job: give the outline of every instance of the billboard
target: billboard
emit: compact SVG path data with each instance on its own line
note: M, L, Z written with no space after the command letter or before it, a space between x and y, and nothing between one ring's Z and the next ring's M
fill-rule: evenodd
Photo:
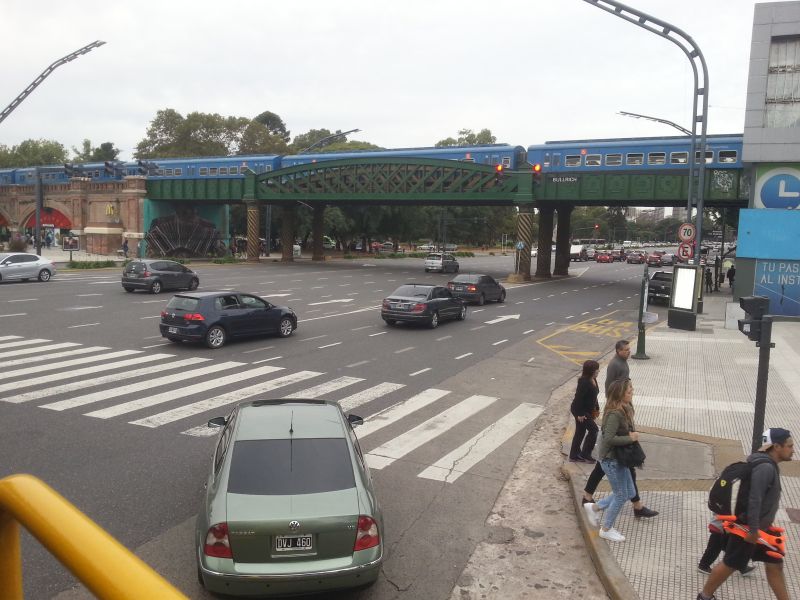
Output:
M790 260L757 260L753 290L753 295L766 296L770 299L768 314L795 316L800 316L800 261Z

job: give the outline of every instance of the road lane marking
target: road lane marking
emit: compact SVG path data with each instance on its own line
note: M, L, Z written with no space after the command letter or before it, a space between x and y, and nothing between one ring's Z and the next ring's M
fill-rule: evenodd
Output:
M23 364L28 364L36 362L42 362L53 359L105 350L109 350L109 347L97 346L75 348L75 346L80 346L80 344L67 342L49 346L50 349L58 349L52 347L55 346L62 348L73 348L70 350L48 354L43 354L35 356L27 356L23 358L18 358L10 360L4 360L2 364L3 368ZM42 351L41 347L35 351ZM19 356L19 353L14 354Z
M485 325L479 325L481 326L474 327L470 329L470 331L474 331L485 328L487 326Z
M298 340L298 341L302 342L315 340L320 339L327 337L327 333L322 335L314 336L313 337L305 338Z
M151 319L161 318L160 315L154 315L156 316L151 316L141 317L140 320Z
M545 326L549 326L554 324L556 322L550 322L545 325Z
M90 293L86 294L77 294L76 297L86 297L97 296L101 296L104 294L100 293Z
M0 344L0 349L5 348L16 348L22 346L27 346L31 345L40 344L44 342L50 342L51 340L47 339L36 338L11 342L9 342ZM8 356L8 353L4 354Z
M343 343L341 342L337 342L335 343L329 344L317 347L319 348L317 349L323 349L340 345Z
M352 328L351 331L357 331L374 327L373 325L368 325L359 327L356 328Z
M440 435L497 401L497 398L478 395L473 395L412 429L367 453L366 461L370 468L381 469L387 466Z
M492 343L493 346L496 346L504 343L508 341L508 339L505 339Z
M566 319L566 320L574 318L574 315L570 315L564 318Z
M32 298L28 299L21 299L9 300L6 302L12 303L19 302L23 302L38 301L38 299L36 298Z
M475 309L470 312L475 313L476 313L484 311L486 309L480 308L482 309Z
M0 341L4 341L18 339L22 339L22 336L12 335L8 335L4 336L0 336Z
M42 371L47 371L70 367L124 356L129 356L135 354L143 354L138 350L123 350L99 355L74 359L26 368L3 372L3 378L8 379Z
M98 322L94 323L82 324L70 326L66 327L68 328L80 328L84 327L95 326L101 324ZM157 336L160 337L162 336Z
M431 370L433 369L429 367L430 368L425 368L418 371L413 372L409 374L410 377L414 377L415 376Z
M472 438L425 469L417 476L424 478L451 483L477 464L536 419L542 411L542 407L526 403L522 403L500 419L484 429Z
M381 335L388 333L389 332L383 331L382 332L372 333L374 334L369 334L368 337L373 337Z
M395 354L398 354L413 350L414 350L415 347L407 347L402 349L394 351Z
M284 358L281 356L278 356L270 358L261 360L253 362L252 364L254 365L281 359Z
M541 297L536 297L538 298L534 298L533 301L537 301L541 299Z
M149 365L144 367L132 370L127 370L122 373L112 374L65 384L47 387L41 390L26 392L19 394L13 398L5 401L12 403L20 403L32 400L37 400L99 385L106 383L115 382L140 376L152 375L153 367ZM164 371L209 361L210 359L199 358L195 357L159 365L159 370ZM159 355L168 357L172 355ZM52 381L48 379L45 383Z
M272 349L276 346L269 346L250 350L246 351L243 351L242 354L246 354L251 353L260 352Z
M467 357L472 355L473 354L472 352L469 352L464 354L454 357L455 360L460 360Z
M361 405L385 395L405 387L405 384L401 384L388 382L382 382L382 383L337 401L343 411L347 412ZM360 427L358 437L362 437Z
M535 332L535 329L531 329L523 332L524 336L525 335Z
M261 395L278 388L294 384L324 374L323 372L309 371L300 371L295 373L236 390L222 395L183 406L161 413L129 422L132 424L150 428L154 428L208 411L218 409L252 396Z
M365 422L358 430L358 438L362 439L407 416L435 402L450 393L450 391L432 388L429 388L406 400L400 402L369 417Z
M155 378L89 394L44 405L41 407L52 410L61 411L115 398L124 395L157 388L161 385L168 385L194 378L245 365L246 363L229 361L215 364L211 364L204 367ZM171 392L178 397L182 390Z
M26 313L15 313L11 314L4 314L0 315L0 318L9 317L25 316L28 314Z
M376 306L368 307L345 312L341 312L328 315L310 318L303 319L303 323L307 323L307 322L321 319L325 319L338 316L343 316L365 312L379 309L382 307L379 305Z
M172 390L152 395L146 397L90 412L84 415L102 419L107 419L128 413L199 393L212 389L266 375L284 369L282 368L268 365L228 375L211 380L198 383L184 387L178 390Z
M361 366L370 362L372 362L369 360L364 360L353 363L346 365L347 368L353 368L359 366Z
M445 336L437 338L436 339L435 341L443 341L452 338L452 335L449 335Z
M317 398L351 385L364 381L364 379L356 377L343 376L324 383L287 395L286 398L295 399L310 399Z
M169 341L161 343L149 345L141 347L143 349L148 349L163 346L172 344L174 342Z

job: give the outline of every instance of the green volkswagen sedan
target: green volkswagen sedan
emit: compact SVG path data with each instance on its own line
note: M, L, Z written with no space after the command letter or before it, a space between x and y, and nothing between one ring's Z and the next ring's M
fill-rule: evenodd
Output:
M371 585L378 577L384 554L382 517L369 470L352 427L364 421L354 415L345 416L337 403L319 400L284 399L240 403L229 416L209 420L209 427L222 427L207 482L205 502L197 520L196 539L199 583L212 592L242 596L260 596L304 594Z

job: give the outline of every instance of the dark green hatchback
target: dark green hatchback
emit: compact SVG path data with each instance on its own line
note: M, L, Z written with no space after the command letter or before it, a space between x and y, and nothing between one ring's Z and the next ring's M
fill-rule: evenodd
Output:
M196 548L200 583L211 592L243 596L260 596L304 594L371 585L378 577L384 554L382 517L368 468L352 427L363 421L354 415L346 416L334 401L288 399L255 401L239 404L229 416L209 420L209 426L222 426L208 480L204 505L196 522Z

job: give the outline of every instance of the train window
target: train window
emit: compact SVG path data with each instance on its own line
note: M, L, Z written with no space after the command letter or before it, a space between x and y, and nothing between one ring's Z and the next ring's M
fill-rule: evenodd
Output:
M662 165L666 164L666 153L662 152L653 152L648 154L648 165Z
M713 162L713 151L706 151L705 154L705 160L706 164ZM698 164L701 160L701 151L696 151L695 154L695 160Z
M234 166L228 168L228 173L232 175L238 174L238 167Z
M182 168L175 168L174 171L174 175L177 176L181 176L182 174Z
M672 152L670 155L670 164L688 164L688 152Z
M208 174L208 169L205 167L200 167L199 170L199 174L200 176L204 176Z
M172 176L173 174L173 169L165 169L165 171L164 171L166 176Z
M735 163L737 160L737 156L738 154L736 150L720 150L718 154L719 162L722 163Z
M473 158L465 158L460 160L462 161L460 162L465 162L474 163L475 161L475 159Z
M222 175L227 175L228 173L228 171L226 167L223 167L219 168L219 174Z
M511 158L509 157L503 157L502 160L502 164L504 168L510 168L511 164Z
M616 154L607 154L605 158L605 162L606 166L618 166L622 165L622 154L614 153Z
M272 171L272 167L271 165L267 165L265 171L268 172Z
M549 167L550 165L550 153L545 151L543 161L543 166L545 167Z
M626 165L643 165L644 157L643 153L630 153L626 155Z
M585 162L586 166L601 166L601 154L587 154L585 158Z
M209 174L210 176L214 176L218 174L218 169L213 167L211 168L209 168Z
M565 155L565 167L572 167L581 166L581 155Z

